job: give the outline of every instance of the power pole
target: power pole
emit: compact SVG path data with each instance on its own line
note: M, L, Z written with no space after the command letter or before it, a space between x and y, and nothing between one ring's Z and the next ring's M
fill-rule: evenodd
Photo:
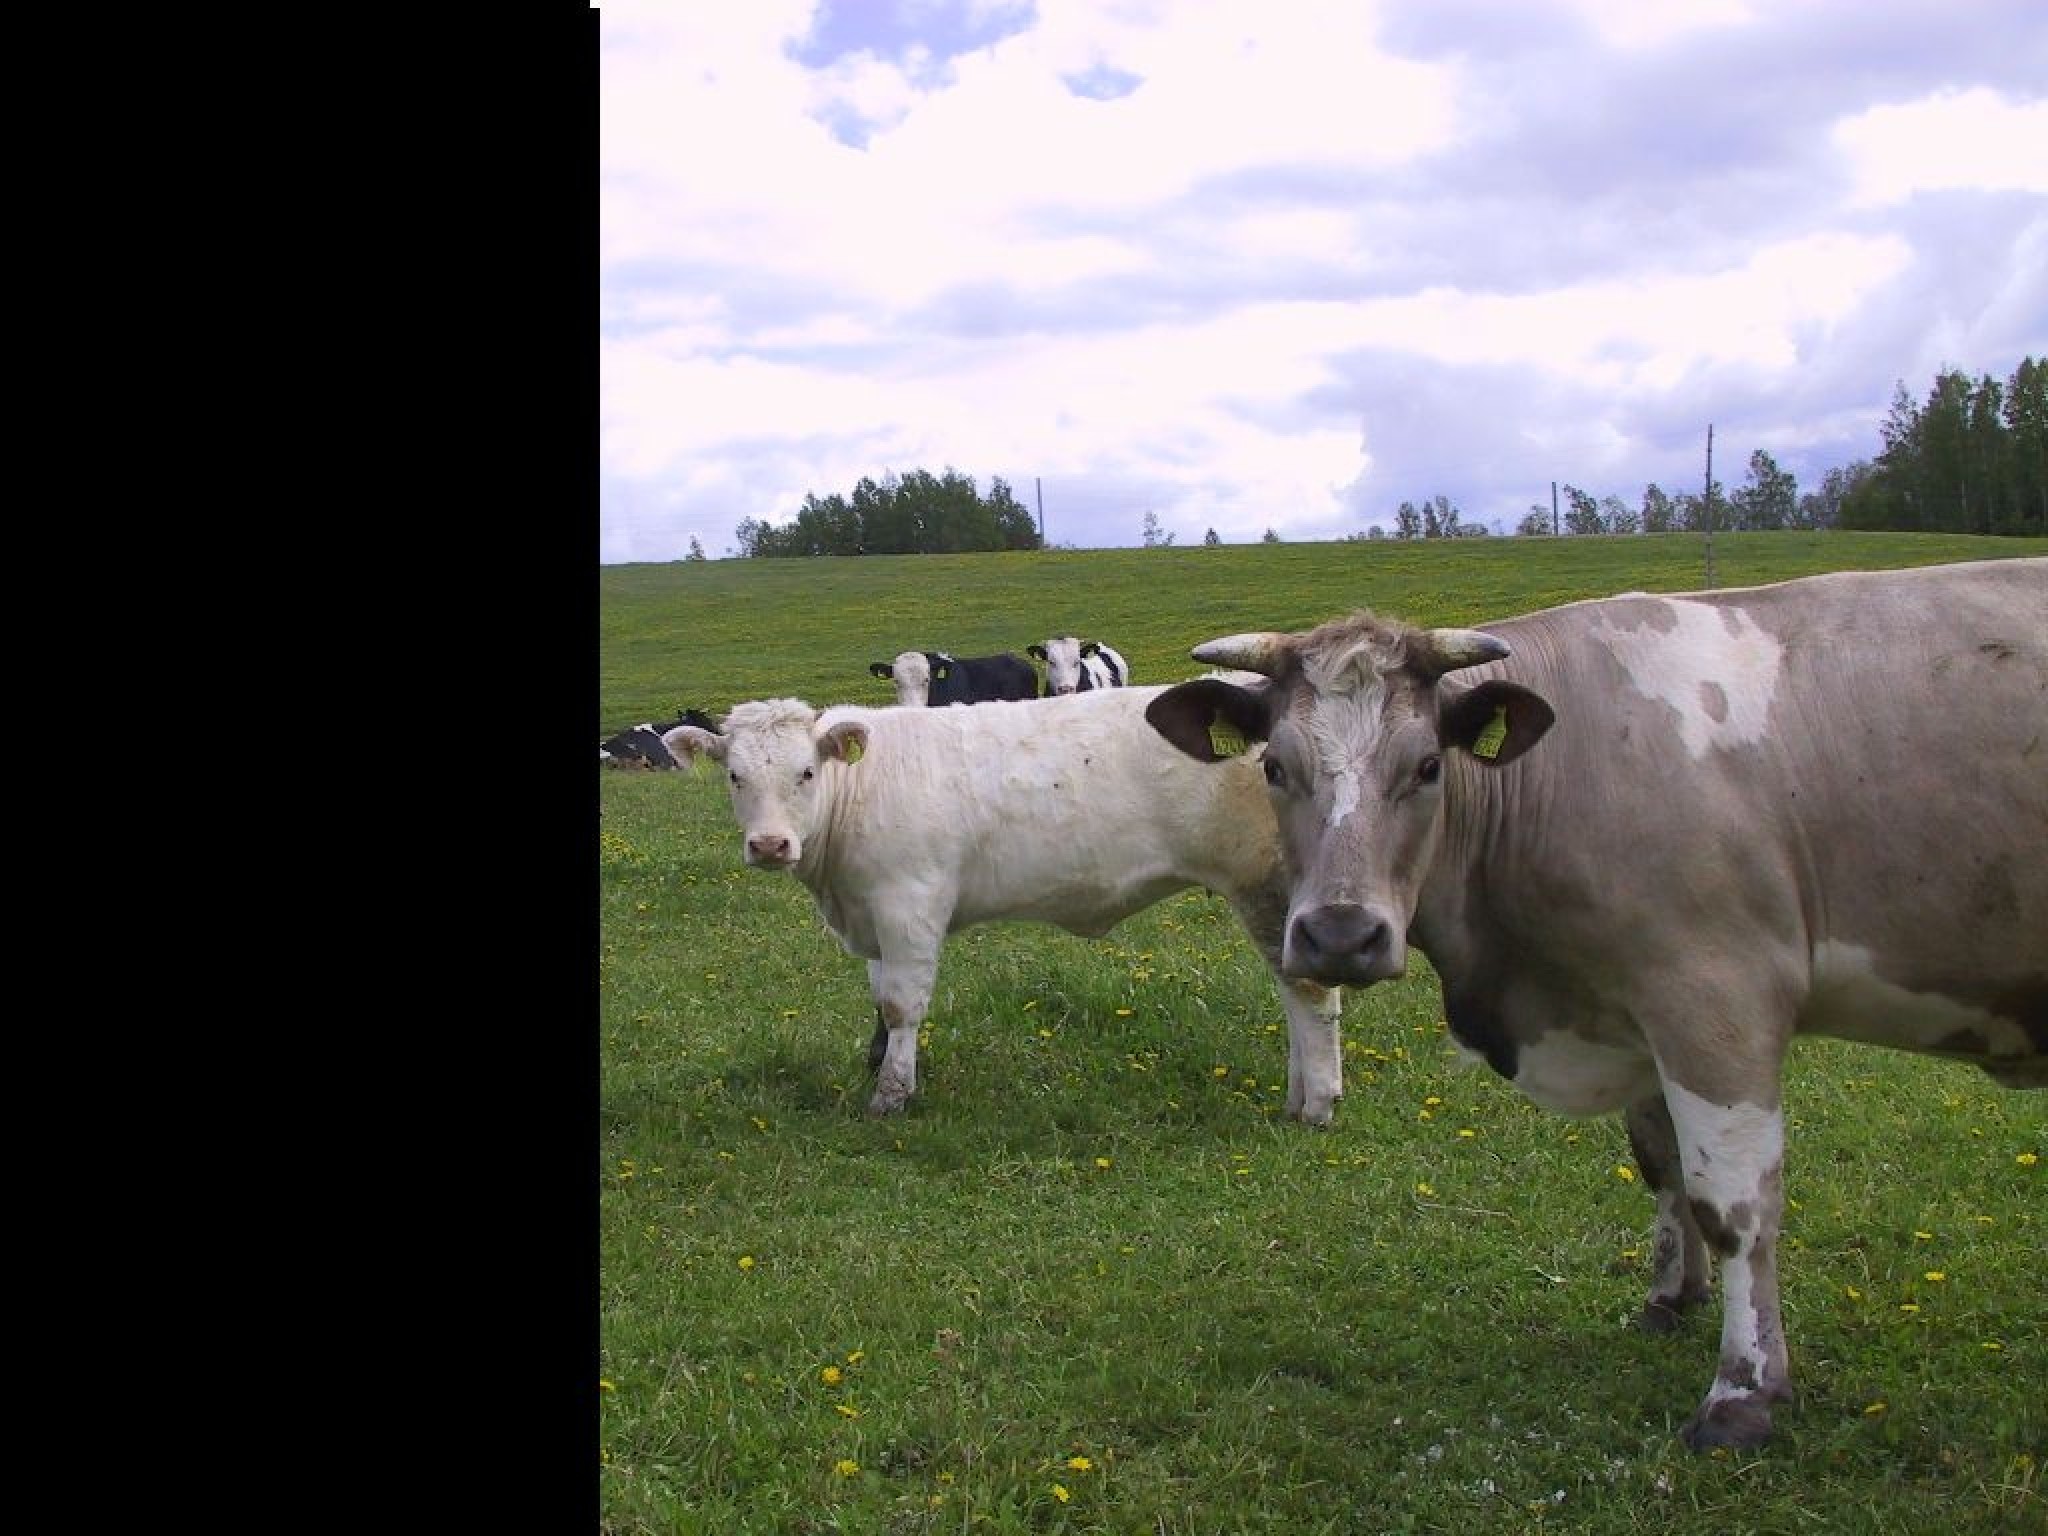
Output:
M1041 542L1041 548L1045 548L1044 520L1042 486L1042 477L1034 477L1037 503L1039 531Z
M1712 461L1713 441L1713 427L1710 422L1707 433L1705 483L1703 491L1703 517L1705 524L1705 588L1712 589L1717 584L1712 543L1714 524Z
M1558 512L1558 498L1557 481L1551 481L1551 488L1553 511L1553 536L1560 536L1560 526Z

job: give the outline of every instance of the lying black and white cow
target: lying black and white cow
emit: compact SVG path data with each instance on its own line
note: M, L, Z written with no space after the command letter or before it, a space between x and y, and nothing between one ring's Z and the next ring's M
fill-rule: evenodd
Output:
M1029 655L1046 663L1045 696L1050 697L1097 689L1121 687L1129 682L1128 667L1120 654L1110 647L1093 640L1082 641L1072 636L1049 638L1043 645L1033 644L1027 648Z
M600 743L600 764L613 767L637 767L653 769L672 769L678 766L662 740L663 733L684 724L715 733L718 727L712 717L698 710L686 709L675 720L660 723L644 722L613 735Z
M1038 675L1029 662L1012 653L960 659L944 652L905 651L892 661L871 663L870 674L893 681L899 706L943 706L1001 700L1033 699L1038 695Z
M1338 987L1402 975L1411 942L1440 974L1450 1032L1540 1105L1578 1116L1623 1110L1636 1159L1657 1199L1654 1276L1641 1323L1658 1332L1711 1293L1709 1249L1720 1258L1724 1313L1717 1376L1683 1435L1692 1446L1761 1444L1791 1387L1776 1272L1785 1130L1780 1068L1792 1034L1829 1035L1974 1061L2007 1086L2048 1086L2048 559L2004 559L1898 572L1833 574L1757 588L1579 602L1472 630L1420 630L1358 614L1304 634L1241 634L1195 647L1198 660L1268 674L1264 686L1198 679L1154 695L1146 718L1193 758L1217 760L1215 721L1266 747L1262 758L1293 884L1281 972Z
M900 1110L915 1090L917 1033L929 1007L944 937L971 924L997 920L1038 920L1092 938L1176 891L1204 886L1229 902L1270 967L1278 965L1287 894L1275 825L1258 767L1249 761L1218 772L1188 760L1145 727L1144 709L1162 689L1112 689L1036 702L992 702L972 709L832 708L821 714L797 699L741 703L725 717L722 737L687 726L668 731L665 744L684 761L703 753L723 765L747 864L790 871L811 891L822 919L849 953L865 958L879 1021L869 1057L879 1076L869 1107L876 1115ZM1342 1089L1338 1039L1340 993L1310 980L1280 984L1290 1037L1287 1112L1315 1124L1327 1123Z

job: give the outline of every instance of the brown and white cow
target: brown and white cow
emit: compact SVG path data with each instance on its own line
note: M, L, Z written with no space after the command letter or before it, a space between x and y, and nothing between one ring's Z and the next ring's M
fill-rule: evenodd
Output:
M848 952L866 960L879 1021L869 1054L878 1079L868 1108L878 1115L900 1110L916 1090L917 1031L929 1008L945 936L974 923L1001 920L1041 921L1092 938L1172 893L1202 885L1227 900L1277 975L1288 899L1277 828L1255 763L1210 770L1174 751L1145 727L1143 709L1162 688L1090 690L1038 701L993 701L957 709L833 707L821 713L797 699L741 703L723 719L721 735L681 726L664 737L669 750L686 762L705 754L723 766L747 864L791 873L811 892L820 916ZM1327 1123L1342 1089L1338 1034L1341 994L1309 979L1279 980L1289 1031L1287 1113L1314 1124Z
M1748 589L1584 601L1469 630L1420 630L1359 613L1303 634L1241 634L1195 647L1198 660L1266 674L1264 686L1196 679L1156 696L1147 720L1193 758L1216 760L1219 721L1264 746L1263 763L1293 882L1282 973L1342 986L1402 975L1411 942L1440 974L1450 1032L1539 1104L1578 1116L1623 1110L1635 1157L1657 1199L1654 1278L1640 1322L1658 1332L1711 1293L1710 1251L1720 1259L1723 1316L1718 1373L1683 1435L1690 1446L1761 1444L1791 1386L1776 1275L1784 1133L1780 1067L1792 1034L1827 1035L1973 1061L2009 1087L2048 1086L2048 559L2024 557L1882 573L1838 573Z

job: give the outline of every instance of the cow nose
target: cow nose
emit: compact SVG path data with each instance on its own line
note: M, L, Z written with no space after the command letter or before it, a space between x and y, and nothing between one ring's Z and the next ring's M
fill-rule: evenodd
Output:
M1398 950L1392 928L1384 919L1355 903L1333 903L1298 912L1290 924L1283 968L1288 976L1315 980L1330 985L1367 983L1402 975L1405 957Z
M792 840L788 835L772 834L755 834L747 836L745 850L748 862L757 864L780 865L792 862Z

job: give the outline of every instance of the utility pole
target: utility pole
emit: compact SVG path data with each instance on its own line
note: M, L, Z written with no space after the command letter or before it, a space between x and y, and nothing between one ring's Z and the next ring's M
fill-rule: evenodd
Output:
M1551 489L1553 512L1553 536L1559 536L1561 532L1558 513L1558 497L1557 482L1553 480L1551 484Z
M1713 538L1714 520L1712 462L1713 440L1713 427L1710 422L1707 433L1705 483L1703 490L1702 514L1705 525L1705 587L1710 590L1716 586L1716 577L1713 552Z
M1039 531L1041 542L1041 548L1045 548L1044 517L1042 487L1042 477L1034 476L1037 503Z

